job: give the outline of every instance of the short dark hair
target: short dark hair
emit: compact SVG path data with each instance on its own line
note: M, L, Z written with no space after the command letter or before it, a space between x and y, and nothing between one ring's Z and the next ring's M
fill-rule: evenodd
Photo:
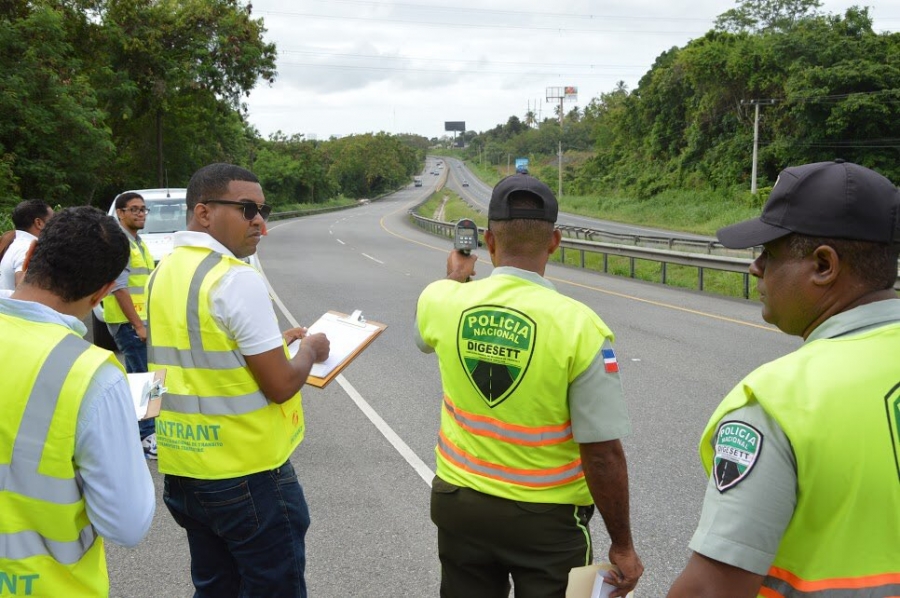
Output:
M864 284L874 290L892 289L897 279L897 265L900 254L900 245L843 239L816 237L793 233L787 240L790 253L795 258L802 258L810 254L817 248L824 245L833 248L845 266Z
M242 181L259 183L259 179L251 171L235 165L224 163L214 163L203 167L196 171L189 181L186 192L186 204L189 217L198 203L219 197L226 192L231 181Z
M82 206L63 209L51 218L38 240L25 273L24 283L52 292L66 302L70 303L91 295L119 276L126 266L130 251L128 239L116 220L94 207Z
M135 192L126 192L119 195L115 200L115 209L117 210L124 209L129 201L136 199L144 199L141 195Z
M18 230L26 231L33 226L35 219L46 219L48 213L52 207L43 200L35 199L21 201L14 209L12 213L12 220L15 228Z

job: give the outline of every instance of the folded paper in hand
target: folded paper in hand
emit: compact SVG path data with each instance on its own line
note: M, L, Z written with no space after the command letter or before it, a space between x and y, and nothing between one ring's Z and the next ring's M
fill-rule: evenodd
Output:
M573 568L569 574L566 598L608 598L611 592L615 590L615 586L603 582L603 577L605 572L613 568L609 563L601 563L582 567ZM628 593L627 598L634 598L634 591Z
M167 392L167 388L163 386L165 378L165 370L152 372L127 374L127 377L136 414L138 420L154 417L159 412L159 404L161 396Z

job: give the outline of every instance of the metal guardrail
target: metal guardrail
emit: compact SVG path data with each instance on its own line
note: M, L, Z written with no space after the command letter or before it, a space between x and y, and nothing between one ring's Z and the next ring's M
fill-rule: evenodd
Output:
M717 242L638 235L628 235L568 226L558 226L564 236L560 245L562 263L566 264L566 251L574 251L578 253L576 261L582 269L586 267L586 253L602 254L602 272L608 273L608 257L612 255L629 258L631 278L635 278L635 260L658 261L661 265L661 283L667 284L667 265L671 264L697 268L697 289L704 291L705 270L723 271L738 273L742 276L742 294L746 300L750 296L750 276L748 268L757 255L757 248L740 251L729 250ZM409 210L409 214L418 226L432 233L453 239L456 224L425 218L415 213L416 207ZM589 240L606 236L630 240L634 245L616 244ZM702 254L673 250L680 245L706 248L707 252ZM665 245L667 249L638 246L641 241ZM736 253L743 253L749 257L713 254L714 251ZM898 267L898 277L894 285L895 290L900 291L900 267ZM566 233L575 234L575 238L567 237ZM483 235L484 229L479 226L479 233Z
M566 252L576 252L578 256L575 260L583 269L586 264L586 254L602 254L602 272L608 272L608 259L610 255L628 258L630 263L630 277L635 278L635 260L655 261L661 263L661 281L664 285L667 281L667 265L672 264L696 268L698 272L697 290L704 290L704 270L728 271L741 274L743 283L743 297L749 299L750 289L750 276L748 270L752 258L682 252L673 250L602 242L564 236L560 246L562 263L566 263ZM418 226L431 233L452 239L455 232L455 223L449 223L420 216L412 208L408 213ZM600 231L592 231L595 237L611 234ZM559 227L563 233L572 232L572 227ZM632 235L615 235L625 237L635 237ZM483 233L485 229L479 227L479 233ZM667 243L670 248L677 243ZM703 241L704 246L712 245ZM583 234L586 229L578 229ZM679 242L684 240L673 240Z

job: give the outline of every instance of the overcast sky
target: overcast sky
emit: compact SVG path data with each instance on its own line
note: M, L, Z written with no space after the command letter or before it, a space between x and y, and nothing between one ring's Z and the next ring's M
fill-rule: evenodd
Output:
M254 16L264 18L267 40L277 44L277 79L273 85L260 84L248 99L250 122L266 137L277 131L319 139L370 132L413 133L431 138L445 136L444 121L465 121L467 130L483 131L506 122L513 114L523 119L530 107L540 118L552 117L555 104L546 102L547 87L576 86L578 101L565 104L566 111L614 88L619 80L632 90L663 50L680 46L712 29L715 17L736 5L732 0L416 0L382 3L370 0L252 0ZM869 6L876 31L900 31L900 0L873 0L867 3L844 0L824 0L822 11L841 14L852 4Z

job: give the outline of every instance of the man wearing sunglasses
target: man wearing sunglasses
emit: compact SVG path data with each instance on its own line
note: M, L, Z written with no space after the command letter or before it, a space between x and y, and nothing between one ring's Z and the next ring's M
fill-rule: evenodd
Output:
M314 363L328 359L329 341L323 334L308 335L300 327L281 333L265 282L259 272L242 260L255 253L270 211L257 177L245 169L230 164L211 164L194 173L187 187L188 230L174 234L174 249L152 274L148 285L149 313L153 323L149 337L150 370L167 368L167 390L157 422L159 469L165 476L164 500L175 521L186 529L191 553L191 573L197 597L266 596L305 597L305 534L309 524L309 513L302 490L289 458L305 433L300 391ZM302 337L300 351L289 360L287 344Z
M138 233L144 228L148 210L141 194L126 191L115 198L116 213L120 226L126 234L130 248L130 256L125 268L117 279L110 293L103 299L103 316L115 344L124 357L126 373L147 373L147 324L145 286L155 262L149 249ZM156 460L157 454L154 417L139 421L139 432L146 460Z

